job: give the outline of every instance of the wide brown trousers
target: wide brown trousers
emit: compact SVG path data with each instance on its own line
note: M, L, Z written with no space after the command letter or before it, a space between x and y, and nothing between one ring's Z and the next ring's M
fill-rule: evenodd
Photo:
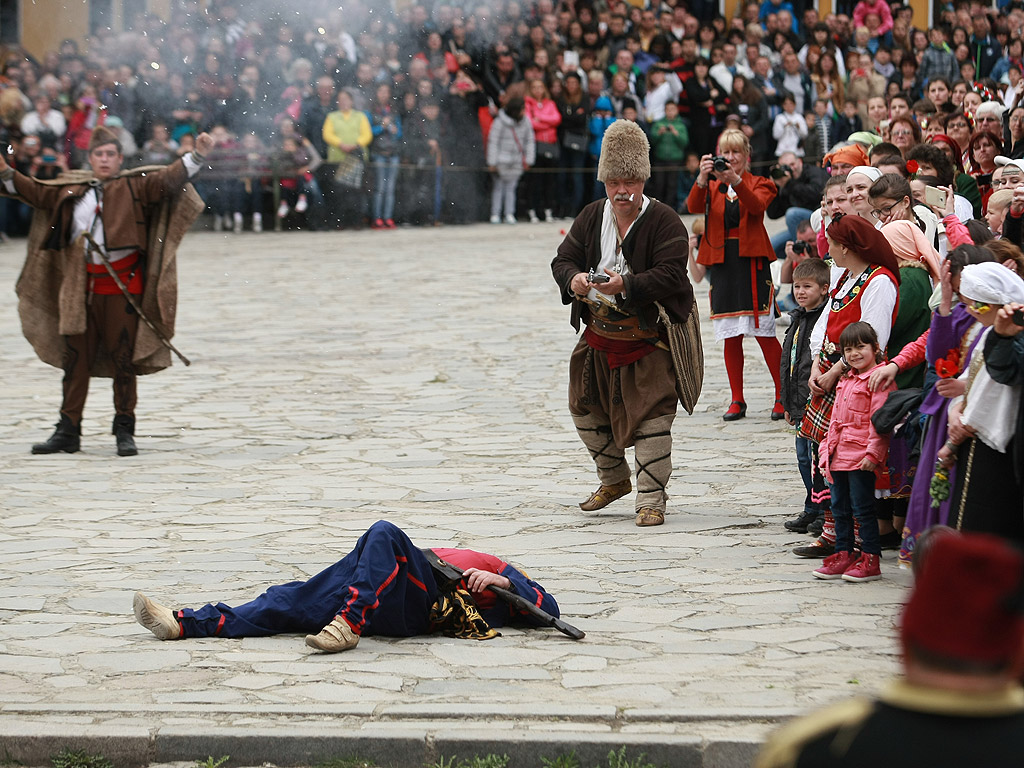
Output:
M61 412L76 425L80 425L88 391L91 371L98 354L108 354L114 363L113 398L116 416L133 416L137 402L137 380L132 361L139 317L124 295L110 295L94 294L89 297L86 332L82 334L64 337L66 344L64 356L63 401Z

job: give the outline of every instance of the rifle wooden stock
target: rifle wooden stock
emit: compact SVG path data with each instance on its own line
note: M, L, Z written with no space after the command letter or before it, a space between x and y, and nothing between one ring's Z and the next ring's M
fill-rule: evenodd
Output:
M554 627L564 634L577 640L585 638L585 632L551 615L520 595L505 589L492 585L488 588L515 609L531 614L546 626Z
M564 634L576 640L582 639L586 636L583 631L546 612L522 596L509 590L495 586L489 584L487 588L505 602L518 611L531 614L544 626L554 627ZM427 558L432 567L450 580L458 580L464 578L464 571L442 559L431 550L426 548L421 550Z

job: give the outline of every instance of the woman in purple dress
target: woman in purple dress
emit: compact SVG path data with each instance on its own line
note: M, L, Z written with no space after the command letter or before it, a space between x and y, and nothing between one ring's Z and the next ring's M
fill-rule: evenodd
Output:
M930 489L938 452L946 440L947 408L950 399L962 393L963 385L956 377L968 366L982 329L955 296L961 270L968 264L996 261L994 254L980 246L962 245L951 252L942 267L941 299L937 310L932 316L924 355L929 369L925 378L925 396L919 408L920 413L926 419L920 453L904 526L899 558L901 565L910 565L918 536L934 524L946 524L950 502L948 497L937 507L932 506ZM907 349L882 369L882 379L894 379L897 373L919 363L915 356L915 345L908 345ZM949 375L940 378L936 368L949 369Z

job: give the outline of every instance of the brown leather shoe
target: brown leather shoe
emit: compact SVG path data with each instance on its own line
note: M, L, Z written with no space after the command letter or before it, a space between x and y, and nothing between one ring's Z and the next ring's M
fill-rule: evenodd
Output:
M616 500L630 493L632 490L631 479L627 479L619 483L612 485L602 485L585 501L579 504L580 508L584 511L594 511L599 510Z
M637 512L635 522L636 526L643 527L662 525L665 520L665 514L663 511L651 508L643 508Z
M330 653L341 652L355 647L358 643L359 637L341 617L336 616L318 635L306 635L305 641L308 646Z

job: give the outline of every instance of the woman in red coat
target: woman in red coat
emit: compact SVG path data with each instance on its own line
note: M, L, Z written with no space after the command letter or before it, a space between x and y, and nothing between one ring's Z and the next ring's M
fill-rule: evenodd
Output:
M723 417L726 422L744 418L746 411L743 389L743 336L753 336L760 346L775 385L775 404L771 414L773 420L783 419L784 413L780 398L780 370L781 348L775 333L774 287L769 265L775 257L763 220L765 211L777 192L773 181L749 173L750 141L742 131L732 129L722 132L719 141L719 150L728 163L727 171L714 172L712 155L702 156L699 175L688 197L687 206L690 213L705 213L705 232L699 247L697 264L702 270L697 280L706 272L711 282L711 312L716 338L725 342L724 356L733 400Z

